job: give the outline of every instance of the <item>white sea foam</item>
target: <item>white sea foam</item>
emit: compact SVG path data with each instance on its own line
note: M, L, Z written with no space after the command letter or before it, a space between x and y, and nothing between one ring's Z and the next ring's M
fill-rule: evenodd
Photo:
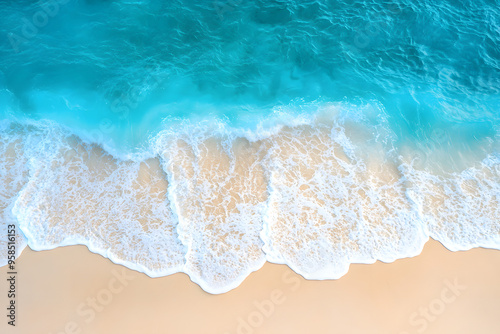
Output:
M246 139L209 135L205 130L188 136L184 135L164 133L160 134L156 145L163 160L163 165L169 176L169 198L179 219L178 234L183 244L187 246L186 262L184 271L205 290L214 293L221 293L238 286L249 273L258 269L264 264L265 259L259 234L262 229L262 219L266 205L267 193L263 169L260 163L263 153L261 146L258 142L250 142Z
M100 147L83 143L62 129L54 125L49 130L35 136L31 134L26 137L24 150L29 157L29 181L21 192L12 210L19 222L20 227L27 237L30 247L36 250L50 249L63 245L83 244L116 262L144 272L151 276L167 275L179 271L183 263L183 247L176 235L176 217L171 213L166 195L167 189L167 181L157 158L141 162L121 161L104 152Z
M417 205L423 219L426 223L431 237L441 242L444 246L453 251L466 250L476 247L483 247L500 249L500 225L499 221L500 211L500 155L491 155L474 166L460 172L449 173L442 175L436 175L428 171L416 170L409 166L405 174L412 184L409 190L409 195Z
M272 144L265 163L269 176L270 197L265 229L262 236L266 243L264 249L269 261L287 264L297 272L309 279L338 278L346 273L350 263L371 263L379 260L390 262L398 258L417 255L427 239L425 228L415 209L405 196L406 189L404 179L397 169L396 161L390 157L390 150L377 140L379 135L378 125L366 127L339 116L333 122L315 123L286 129L270 138Z
M18 257L26 246L26 239L18 227L17 222L11 211L16 197L28 179L27 170L27 161L26 157L23 153L22 146L23 129L7 122L0 123L0 234L2 237L0 240L0 266L7 264L8 250L8 230L13 230L8 228L9 225L15 225L15 244L16 254Z
M307 117L282 110L276 113L280 121L269 121L257 131L241 131L219 122L183 123L174 129L162 131L152 140L150 150L132 160L111 155L98 145L83 141L71 131L51 122L2 123L0 147L2 230L10 220L20 227L19 250L27 243L35 250L51 249L63 245L82 244L113 261L156 277L184 271L207 292L221 293L237 287L251 272L260 268L266 261L286 264L308 279L338 278L346 273L350 263L371 263L377 260L388 262L418 254L429 237L436 238L452 251L479 247L500 247L500 225L497 221L500 190L500 158L493 148L487 157L460 171L438 172L416 162L414 150L397 146L397 137L388 126L384 110L375 104L362 106L323 105L314 116Z

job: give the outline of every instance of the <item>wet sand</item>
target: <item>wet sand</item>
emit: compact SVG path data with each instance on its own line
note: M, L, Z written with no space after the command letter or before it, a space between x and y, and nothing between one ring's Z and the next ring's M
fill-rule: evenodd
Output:
M387 264L378 262L371 265L352 265L347 275L338 280L308 281L293 272L286 266L266 263L262 269L252 274L236 289L222 295L212 295L205 292L183 273L155 279L115 264L81 246L64 247L49 251L35 252L27 248L18 260L17 305L16 327L7 326L5 315L0 328L2 333L54 334L59 333L121 333L221 333L371 333L390 334L427 333L452 334L469 333L496 334L500 332L500 250L476 249L464 252L450 252L437 242L430 239L421 255ZM2 303L6 305L6 279L1 279ZM7 267L1 269L2 277L6 277Z

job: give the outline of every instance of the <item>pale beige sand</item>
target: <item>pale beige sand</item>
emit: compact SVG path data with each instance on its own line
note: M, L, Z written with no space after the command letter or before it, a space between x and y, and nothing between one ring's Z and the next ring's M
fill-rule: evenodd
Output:
M8 327L4 315L0 327L0 333L90 333L108 334L145 333L288 333L380 333L386 334L421 333L456 334L465 333L500 334L500 250L476 249L465 252L450 252L431 239L420 256L399 260L391 264L353 265L347 275L338 280L322 281L306 281L283 265L266 264L262 269L252 274L236 289L221 295L211 295L203 291L183 274L154 279L112 263L99 255L92 254L83 246L62 247L51 251L35 252L27 249L18 260L18 325L15 329ZM6 305L6 267L2 267L0 288L2 305ZM94 314L85 304L88 298L96 298L100 310ZM123 272L130 280L117 281L114 276ZM427 309L428 321L417 313ZM449 285L460 284L456 291L450 290ZM71 326L78 326L74 332Z

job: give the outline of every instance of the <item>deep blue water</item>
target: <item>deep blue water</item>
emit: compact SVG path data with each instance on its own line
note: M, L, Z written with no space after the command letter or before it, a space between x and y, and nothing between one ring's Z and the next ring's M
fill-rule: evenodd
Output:
M100 129L104 137L114 138L116 145L130 149L159 129L158 125L165 118L188 119L226 118L233 126L251 128L260 120L269 116L276 106L314 102L346 102L354 105L374 100L388 111L390 125L402 140L424 140L436 125L474 124L477 136L491 135L499 120L500 78L500 16L497 1L239 1L114 1L56 0L50 1L5 1L0 4L2 32L0 60L3 117L48 118L81 130Z

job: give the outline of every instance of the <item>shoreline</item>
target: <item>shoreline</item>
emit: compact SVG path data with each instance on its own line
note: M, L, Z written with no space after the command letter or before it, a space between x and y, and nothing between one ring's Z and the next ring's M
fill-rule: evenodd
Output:
M307 280L295 273L288 266L267 263L259 270L249 275L238 288L219 295L209 294L192 282L186 274L178 273L166 277L154 278L113 263L108 259L90 252L85 246L67 246L48 251L35 252L27 248L18 259L19 283L17 330L23 333L138 333L231 333L302 333L308 330L317 333L326 333L328 329L352 333L361 332L407 334L420 333L469 333L473 329L485 334L499 333L500 327L496 316L500 310L500 287L496 279L500 276L500 251L481 248L452 253L435 240L429 240L420 256L398 260L392 263L353 264L346 275L336 280ZM6 292L6 283L2 282L0 289ZM1 267L3 275L6 267Z
M264 140L253 142L243 138L183 137L157 140L157 157L142 161L121 161L98 145L86 143L64 131L47 134L45 128L20 131L14 127L6 133L7 142L1 147L5 152L5 182L18 181L9 191L3 214L13 218L34 249L43 250L79 243L115 262L156 277L183 271L210 293L222 293L233 289L266 261L286 264L308 279L339 278L347 272L350 263L372 263L377 260L388 262L419 254L430 236L452 250L468 249L479 246L498 248L500 232L495 224L498 208L496 200L499 156L493 155L460 172L441 175L413 166L415 158L408 152L398 155L377 139L385 133L375 126L362 123L313 119L314 124L282 128L280 132Z

